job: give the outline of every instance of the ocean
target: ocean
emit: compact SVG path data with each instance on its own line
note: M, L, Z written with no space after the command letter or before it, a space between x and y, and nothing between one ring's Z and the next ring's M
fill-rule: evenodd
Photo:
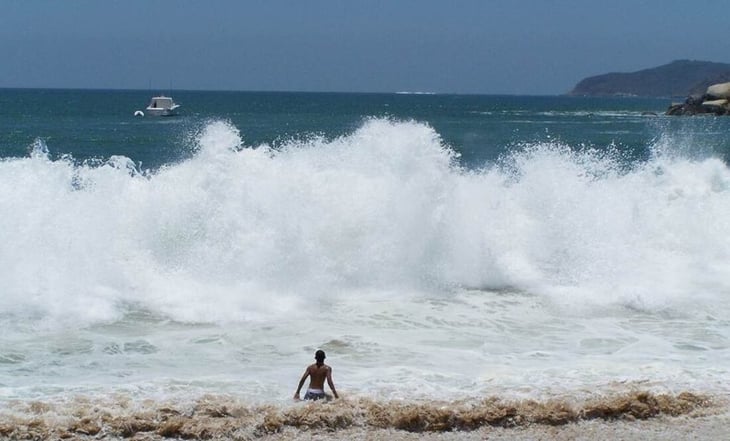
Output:
M438 429L425 415L452 408L445 430L474 429L459 419L489 403L510 403L496 426L542 422L531 403L567 407L577 420L615 399L641 402L663 414L673 414L662 403L695 409L728 399L730 389L730 119L721 117L664 117L669 99L442 95L417 93L378 94L172 91L181 115L168 118L138 117L154 92L136 91L2 89L0 93L0 395L0 436L116 436L145 433L157 436L247 439L276 431L370 427L417 431ZM325 349L340 399L319 406L291 400L300 377L318 349ZM314 406L321 418L307 425L300 413ZM332 408L350 415L330 421ZM415 422L401 422L415 408ZM493 424L484 416L472 426ZM151 425L133 426L147 415Z

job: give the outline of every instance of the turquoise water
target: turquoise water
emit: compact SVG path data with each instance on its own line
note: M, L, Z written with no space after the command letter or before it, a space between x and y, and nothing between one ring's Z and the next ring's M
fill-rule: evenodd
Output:
M112 155L123 155L145 168L155 168L189 158L194 148L194 137L210 120L228 120L241 131L245 146L276 145L288 139L319 135L331 138L351 133L368 118L411 119L431 125L447 144L460 153L464 165L478 167L495 160L521 143L558 140L574 147L589 146L601 148L616 144L632 158L646 158L653 140L663 132L665 126L684 126L676 121L652 121L641 112L662 113L670 103L664 99L435 95L311 93L203 92L177 91L173 98L183 106L179 117L168 119L137 118L133 116L135 110L143 110L152 94L144 91L22 90L0 90L0 156L5 157L24 157L36 139L44 140L52 157L70 155L79 162L92 158L105 159ZM715 125L707 120L678 129L692 131ZM727 144L712 138L709 147L725 152Z

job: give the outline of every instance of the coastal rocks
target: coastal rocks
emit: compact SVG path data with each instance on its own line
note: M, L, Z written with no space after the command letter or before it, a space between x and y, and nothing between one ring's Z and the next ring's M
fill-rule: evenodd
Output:
M730 82L725 83L715 84L708 87L706 94L712 96L727 98L730 97Z
M724 83L714 84L708 87L706 93L700 96L689 96L684 103L672 103L666 112L667 115L692 115L701 114L730 115L730 82Z

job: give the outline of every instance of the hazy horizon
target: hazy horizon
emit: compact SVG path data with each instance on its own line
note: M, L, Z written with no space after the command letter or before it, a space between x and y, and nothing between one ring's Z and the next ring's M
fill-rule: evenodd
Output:
M228 0L206 3L132 0L121 4L81 0L71 3L35 0L4 4L0 26L0 88L286 92L354 92L371 93L426 92L444 94L512 95L559 95L567 93L583 78L610 72L632 72L665 64L680 59L726 62L723 15L714 12L717 2L643 1L584 2L527 0L514 2L463 0L447 5L435 1L363 2L343 3L318 0L305 3L276 0L262 4L246 4Z

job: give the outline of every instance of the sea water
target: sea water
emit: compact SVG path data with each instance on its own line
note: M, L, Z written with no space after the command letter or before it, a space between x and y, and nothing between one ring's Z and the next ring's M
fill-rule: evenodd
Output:
M288 406L301 374L317 349L325 349L341 396L385 400L470 400L493 396L509 398L594 397L638 387L669 393L692 392L727 397L730 377L730 221L729 121L716 117L679 119L662 116L665 100L479 96L182 92L173 95L183 106L179 118L133 117L147 101L145 92L0 90L0 331L0 405L25 413L20 403L70 400L183 402L214 394L265 405Z

